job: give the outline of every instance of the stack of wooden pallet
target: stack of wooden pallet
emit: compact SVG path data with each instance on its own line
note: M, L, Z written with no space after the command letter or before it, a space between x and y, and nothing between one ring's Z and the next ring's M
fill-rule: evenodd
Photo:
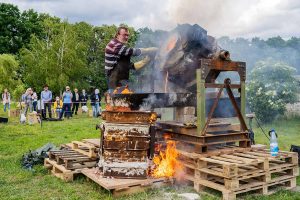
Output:
M224 200L234 200L238 194L243 194L247 192L258 193L268 195L272 193L282 186L287 189L290 189L296 187L296 178L299 174L298 161L297 153L287 152L280 152L277 157L272 157L269 152L265 150L252 149L247 151L241 152L236 151L232 152L209 155L205 155L188 153L182 153L181 159L183 159L186 173L185 179L191 181L198 192L206 188L213 189L222 192Z
M63 149L59 150L52 150L48 152L49 158L44 159L44 166L55 176L65 181L73 181L75 175L80 174L83 169L95 167L97 163L98 156L98 152L100 140L98 139L85 139L82 141L74 141L70 143L62 145Z

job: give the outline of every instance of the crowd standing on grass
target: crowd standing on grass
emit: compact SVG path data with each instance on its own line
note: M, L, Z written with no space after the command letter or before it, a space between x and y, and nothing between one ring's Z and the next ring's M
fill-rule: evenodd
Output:
M90 100L90 104L92 107L92 111L93 117L98 117L102 113L101 106L101 95L99 89L94 89L89 96L85 89L82 89L80 93L77 88L74 88L73 93L69 86L66 86L64 91L62 95L56 95L54 99L52 92L49 88L48 85L44 85L43 90L39 96L37 92L34 88L27 88L25 92L23 93L17 106L21 110L21 114L26 117L28 113L35 112L41 114L42 119L53 119L52 116L56 119L61 120L64 118L71 118L75 115L77 115L80 107L82 112L88 112L87 102ZM1 95L4 112L9 111L11 103L11 96L8 89L4 89Z

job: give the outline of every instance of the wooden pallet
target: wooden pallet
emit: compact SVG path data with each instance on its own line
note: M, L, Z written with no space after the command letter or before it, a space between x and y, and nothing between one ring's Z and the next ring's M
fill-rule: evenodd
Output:
M164 186L170 184L172 180L163 178L155 179L151 178L143 179L123 179L109 178L105 178L101 175L98 173L94 173L97 171L94 167L93 169L85 169L80 172L83 174L89 179L93 181L103 188L111 192L114 198L115 197L136 193L145 191L146 189Z
M91 158L85 155L73 150L53 150L48 152L49 158L51 160L57 161L55 162L59 165L61 165L65 167L65 168L69 170L76 169L84 168L88 168L96 166L96 158Z
M53 175L67 182L73 181L75 175L80 174L82 169L78 169L72 170L66 169L63 165L59 165L56 161L52 160L51 160L48 158L47 157L44 161L44 167L48 169L51 173Z
M90 143L87 143L79 141L72 141L72 150L76 151L80 153L89 157L90 158L95 158L99 155L97 154L98 148L96 146Z
M297 154L289 152L280 152L277 157L272 157L268 151L259 149L251 149L246 152L241 152L235 151L227 153L214 154L203 157L203 155L199 156L190 153L186 154L181 153L184 167L186 172L185 179L192 182L197 192L201 191L205 188L210 188L222 192L224 199L228 200L235 199L237 194L242 194L251 191L264 194L269 194L272 187L276 187L285 183L290 187L285 187L288 189L295 186L295 177L299 175L298 160Z
M222 191L223 196L223 200L235 200L237 197L237 195L241 195L247 193L247 192L251 192L257 194L268 195L272 194L276 192L280 189L284 189L288 190L292 189L296 187L296 177L290 176L285 176L272 181L273 182L268 183L264 183L262 186L253 184L251 185L250 183L248 186L235 191Z
M210 175L215 175L221 177L232 179L232 178L243 179L250 178L257 174L268 172L270 175L276 173L287 173L287 171L291 171L290 174L295 175L300 174L297 167L297 155L293 153L289 152L280 152L277 157L272 157L267 151L263 150L251 150L248 152L235 152L226 154L214 155L207 157L189 158L183 162L191 168L196 169L203 173Z
M96 138L94 139L83 139L82 142L87 143L94 145L94 146L99 148L100 146L100 138Z

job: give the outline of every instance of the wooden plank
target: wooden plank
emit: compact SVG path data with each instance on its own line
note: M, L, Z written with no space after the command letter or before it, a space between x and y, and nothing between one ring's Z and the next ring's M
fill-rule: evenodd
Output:
M235 160L243 161L244 163L251 164L255 164L260 163L263 161L256 159L252 159L240 157L231 155L221 155L221 157L227 158Z
M227 162L219 160L217 160L209 158L203 157L205 158L200 158L200 160L209 162L217 164L226 165L232 166L237 165L230 162Z
M196 180L197 183L210 188L223 192L231 192L225 188L226 187L220 184L216 183L215 183L211 181L200 179Z
M93 145L86 143L85 143L78 141L72 141L73 147L72 149L78 149L79 146L86 147L87 147L87 148L92 150L93 148L93 151L96 147Z
M136 186L132 186L122 189L114 189L112 192L114 198L126 195L131 195L135 193L142 192L143 192L147 189L154 188L160 188L169 185L169 183L167 182L157 181L155 182L150 183L152 184L140 185Z
M96 158L97 156L97 155L93 149L92 151L92 149L87 152L83 150L79 149L73 149L74 151L78 151L77 152L87 156L91 158Z
M201 172L202 172L213 175L221 177L228 178L228 177L224 175L223 170L222 171L222 172L206 168L200 168L202 169L197 169Z
M95 174L95 168L91 168L93 169L85 169L81 171L81 173L102 187L108 190L116 189L120 189L118 190L125 188L140 185L150 185L155 182L164 182L168 180L164 178L154 179L149 178L147 179L119 179L113 178L115 179L104 178L99 174Z
M276 159L271 157L268 155L260 153L254 152L247 152L248 154L257 156L263 158L267 158L271 160L276 160Z
M97 138L93 139L83 139L82 141L86 142L84 143L89 143L95 146L96 147L100 147L100 138Z
M69 169L77 169L88 168L95 167L97 165L96 161L90 161L92 162L77 163L72 163L71 166L68 166L66 162L65 166L68 170Z
M234 155L247 158L260 159L265 159L265 157L259 157L255 155L250 155L246 153L239 153L237 152L232 154Z
M225 161L231 163L231 164L235 164L239 165L240 164L244 164L244 162L236 160L234 160L226 158L221 157L221 155L219 156L211 156L210 158L217 160Z

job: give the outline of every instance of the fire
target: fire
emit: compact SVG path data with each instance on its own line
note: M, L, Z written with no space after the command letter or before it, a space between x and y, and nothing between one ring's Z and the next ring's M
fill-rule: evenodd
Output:
M154 123L157 119L157 115L154 113L152 113L150 117L150 121L149 119L150 123Z
M177 40L177 36L175 35L173 35L169 40L166 47L166 51L169 51L173 49L176 45Z
M182 169L182 167L181 163L177 160L178 156L178 153L176 149L176 145L175 141L169 141L171 140L167 141L167 147L165 151L166 152L160 151L158 155L153 158L153 161L155 165L155 167L152 172L152 176L156 178L165 177L173 177L177 171Z
M113 101L111 96L108 92L106 95L105 93L105 100L106 104L105 109L107 111L111 111L126 112L131 111L131 107L130 109L128 102L127 103L126 99L116 100L118 101ZM133 92L129 89L127 85L125 86L117 87L113 92L113 94L132 94Z
M128 85L124 86L118 87L112 92L115 94L131 94L134 92L132 91L128 88Z

